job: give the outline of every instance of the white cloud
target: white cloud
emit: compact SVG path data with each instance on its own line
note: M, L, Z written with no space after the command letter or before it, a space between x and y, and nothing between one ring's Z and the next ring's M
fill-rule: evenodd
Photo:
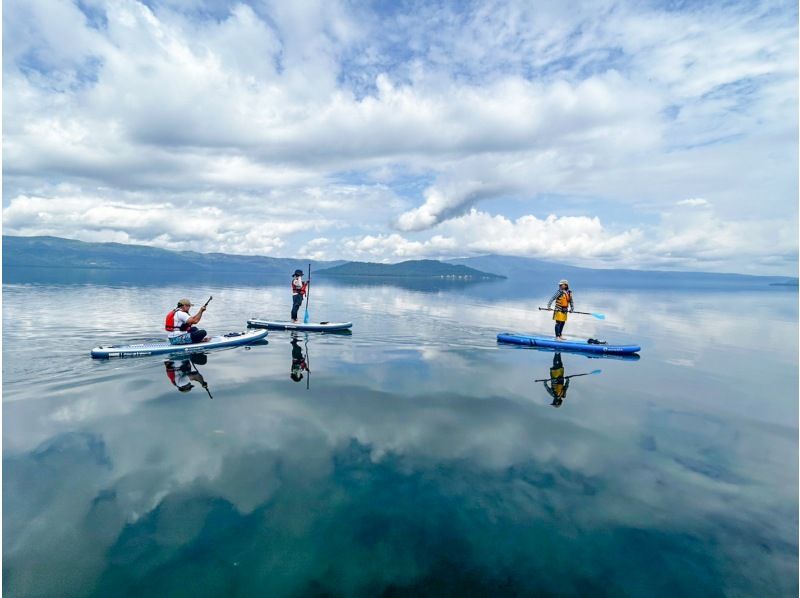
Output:
M343 242L344 238L404 239L397 232L429 235L396 244L404 256L443 247L437 226L457 221L487 200L502 217L502 201L514 200L537 214L549 196L599 198L652 212L679 198L700 198L712 208L727 222L769 223L797 218L797 29L794 11L764 3L667 10L611 0L569 8L522 2L420 7L414 12L375 13L368 7L336 2L235 4L230 6L127 0L82 5L89 15L70 2L11 0L4 10L4 198L58 198L51 188L65 183L80 190L69 197L99 202L95 207L108 215L110 198L135 195L141 207L170 201L179 209L218 207L256 238L264 202L275 230L305 218L290 206L304 205L315 221L308 228L332 230L329 258L341 247L370 256L378 247L359 249ZM769 238L726 249L730 267L737 268L774 249ZM576 259L597 259L596 242L612 253L617 234L589 232L587 242L575 247ZM86 228L79 219L64 218L57 234L81 239L98 233L95 213ZM27 234L55 230L44 214L62 212L52 202L24 221ZM587 223L598 218L615 230L637 230L633 208L622 225L591 205L584 211ZM146 218L141 216L107 229L109 236L139 238ZM200 221L199 230L216 231L194 246L210 251L229 246L222 231ZM178 229L162 227L157 236L166 246L186 244ZM534 221L516 221L513 227L536 228ZM759 214L752 215L753 198L759 198ZM541 251L528 241L527 251Z
M680 206L697 207L708 207L711 205L706 199L700 198L691 198L677 201L676 205Z
M542 258L559 262L598 267L643 267L663 269L692 269L712 271L730 271L731 260L744 253L752 259L739 270L754 274L769 274L774 272L777 255L784 268L793 264L792 256L797 250L796 230L791 222L774 220L766 221L729 221L721 219L708 204L702 204L707 209L687 215L683 211L662 213L658 224L613 231L606 229L598 218L551 215L543 219L528 214L513 220L500 215L493 215L474 209L463 215L443 223L436 228L436 235L426 240L412 240L398 234L367 236L347 240L343 246L344 254L353 259L369 259L380 261L492 254ZM763 238L770 238L772 242L769 246L764 245ZM700 204L688 204L690 208Z

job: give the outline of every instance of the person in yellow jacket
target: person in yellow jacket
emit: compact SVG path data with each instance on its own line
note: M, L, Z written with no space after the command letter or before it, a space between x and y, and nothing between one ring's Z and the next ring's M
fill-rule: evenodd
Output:
M553 399L551 405L557 408L561 406L566 396L570 381L569 377L565 377L565 372L560 353L556 352L554 356L553 361L553 365L550 371L550 386L548 386L547 381L543 381L544 386Z
M562 336L563 329L568 317L568 313L574 311L574 305L571 291L567 280L563 279L559 281L559 288L550 299L547 304L548 310L552 304L555 303L553 317L555 321L555 336L556 340L565 340Z

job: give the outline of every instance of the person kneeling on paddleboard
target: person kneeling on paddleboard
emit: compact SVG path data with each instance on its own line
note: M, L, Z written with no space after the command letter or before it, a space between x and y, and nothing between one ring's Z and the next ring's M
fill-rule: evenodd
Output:
M177 345L195 343L201 342L206 339L206 331L195 326L201 319L206 307L204 304L194 316L189 316L189 310L192 304L189 299L181 299L178 303L176 308L167 314L165 324L165 329L168 333L168 339L170 344Z
M547 303L547 310L555 302L553 317L555 321L555 338L558 340L565 340L562 336L563 329L568 317L568 312L574 311L572 294L567 280L563 279L559 283L559 288Z
M302 278L303 274L303 270L297 269L294 273L291 285L293 304L291 312L291 319L293 323L297 323L298 311L303 302L304 297L307 291L308 282L303 282Z

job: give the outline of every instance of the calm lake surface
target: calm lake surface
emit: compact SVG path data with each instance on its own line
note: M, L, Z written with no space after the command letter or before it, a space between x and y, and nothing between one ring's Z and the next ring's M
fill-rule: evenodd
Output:
M183 283L4 284L3 293L3 579L7 596L604 595L786 596L798 593L798 301L796 289L616 291L575 287L576 309L604 312L606 321L572 315L566 334L642 344L639 361L560 354L570 385L559 408L547 389L555 353L496 344L497 332L551 332L552 321L535 307L545 304L555 286L501 283L428 285L317 283L311 291L311 320L353 321L352 336L270 332L266 344L213 352L193 362L165 364L163 356L97 362L88 353L96 345L160 338L165 313L184 295L199 303L215 296L201 325L211 333L243 330L247 317L288 318L288 280L259 283Z

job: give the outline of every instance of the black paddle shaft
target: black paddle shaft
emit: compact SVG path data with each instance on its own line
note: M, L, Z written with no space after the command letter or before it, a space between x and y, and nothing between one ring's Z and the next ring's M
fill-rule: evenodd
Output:
M590 312L572 311L573 312L568 312L571 313L587 315L595 315ZM541 311L555 311L554 309L550 308L539 307L538 309Z
M190 361L191 367L193 367L196 373L202 378L203 378L203 382L202 386L206 391L209 397L209 399L213 399L213 396L212 396L207 384L204 379L202 375L197 367L194 363Z
M590 373L585 373L566 376L562 378L567 379L574 377L584 376L589 375L595 373L593 372L588 372ZM533 380L536 382L544 382L552 380L552 378L547 378L545 379L539 379Z

